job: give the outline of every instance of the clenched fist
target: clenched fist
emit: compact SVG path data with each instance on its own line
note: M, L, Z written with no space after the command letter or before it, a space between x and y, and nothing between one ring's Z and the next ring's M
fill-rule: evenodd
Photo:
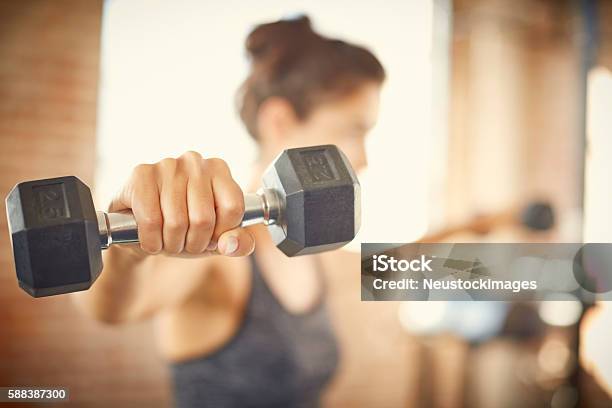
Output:
M109 212L115 212L131 209L137 222L139 239L141 249L149 254L165 253L174 255L183 254L197 255L207 253L218 253L231 256L246 256L254 250L254 237L245 229L239 227L244 213L244 200L242 191L233 178L227 165L223 160L215 158L205 159L198 153L189 151L177 158L167 158L153 164L143 164L136 166L124 187L110 205Z

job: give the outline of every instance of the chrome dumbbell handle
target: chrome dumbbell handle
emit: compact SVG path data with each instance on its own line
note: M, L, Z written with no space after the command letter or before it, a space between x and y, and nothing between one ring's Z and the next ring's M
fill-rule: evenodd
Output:
M138 242L138 229L137 224L132 212L128 211L113 213L109 213L98 211L97 217L99 232L100 245L102 249L107 249L111 244L132 243ZM255 193L245 194L244 198L245 210L241 224L242 227L262 223L266 225L274 224L279 222L282 212L282 204L276 191L272 189L261 189Z

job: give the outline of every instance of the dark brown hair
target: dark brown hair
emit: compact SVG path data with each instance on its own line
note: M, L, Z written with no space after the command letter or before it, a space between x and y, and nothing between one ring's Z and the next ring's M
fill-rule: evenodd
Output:
M251 63L251 71L238 92L237 103L240 116L250 134L257 140L257 114L261 104L268 98L275 96L284 98L290 102L297 116L304 120L316 105L331 98L346 96L367 81L383 82L385 78L385 71L378 59L368 49L338 40L325 37L313 31L309 17L303 16L296 19L278 21L257 26L246 39L246 50Z

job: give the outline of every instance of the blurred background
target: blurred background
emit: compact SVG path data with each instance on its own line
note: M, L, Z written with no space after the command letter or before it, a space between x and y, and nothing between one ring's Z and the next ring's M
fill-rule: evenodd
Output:
M361 1L259 1L255 4L230 0L224 2L119 0L0 1L0 190L4 195L19 181L73 174L94 187L97 205L103 209L134 165L191 150L226 159L238 181L246 182L256 151L234 111L234 94L248 70L242 44L249 30L258 23L307 12L319 32L368 46L388 70L379 121L368 140L369 168L360 176L363 190L363 228L351 249L358 250L360 242L404 242L433 239L454 242L612 242L612 190L610 186L612 144L612 3L604 0L436 0L371 2ZM589 305L574 301L515 304L497 303L360 303L359 265L340 252L327 258L337 266L329 272L331 310L344 352L341 366L324 399L327 406L541 407L612 406L612 307L603 304ZM5 217L0 218L0 386L54 385L70 387L72 401L80 406L170 406L171 398L167 368L155 350L153 325L146 323L117 329L99 325L79 315L68 297L32 299L17 287ZM532 231L514 217L532 202L547 202L554 208L554 225L545 231Z

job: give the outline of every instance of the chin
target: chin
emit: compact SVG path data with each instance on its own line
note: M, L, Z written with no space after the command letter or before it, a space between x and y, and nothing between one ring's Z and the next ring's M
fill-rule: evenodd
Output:
M360 177L366 170L367 172L367 165L360 165L356 166L353 166L353 168L357 176Z

